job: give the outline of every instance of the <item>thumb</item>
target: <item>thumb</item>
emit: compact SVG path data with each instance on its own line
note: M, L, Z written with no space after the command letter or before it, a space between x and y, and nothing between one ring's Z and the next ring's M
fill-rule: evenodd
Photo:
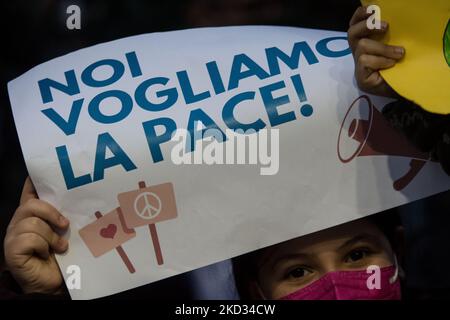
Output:
M29 176L25 181L21 196L20 200L20 204L22 204L26 202L31 199L36 199L38 198L37 195L35 188Z

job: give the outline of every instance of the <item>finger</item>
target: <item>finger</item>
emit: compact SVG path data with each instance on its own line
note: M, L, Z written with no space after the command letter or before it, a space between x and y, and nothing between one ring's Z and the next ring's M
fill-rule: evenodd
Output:
M355 59L358 59L362 54L366 54L384 57L397 60L401 59L404 55L405 51L403 47L387 45L372 39L364 38L358 41L355 51Z
M35 254L44 259L46 259L50 256L49 243L42 237L35 233L23 233L14 237L14 244L10 246L10 248L8 251L8 256L7 258L8 262L12 262L18 265L23 265L31 256Z
M25 203L18 208L11 222L12 226L20 221L29 217L36 217L46 221L50 224L57 228L65 230L69 225L69 221L57 210L53 206L46 202L42 200L36 199L30 199Z
M36 217L29 217L18 222L13 231L13 236L29 233L36 233L49 243L50 247L57 252L63 252L66 250L68 245L67 240L61 237L56 233L52 229L47 223L40 219Z
M363 88L365 87L374 89L381 85L383 82L384 84L384 80L381 75L377 70L376 72L372 72L366 79L365 77Z
M366 72L368 70L374 70L371 73L378 70L383 69L389 68L395 65L397 61L394 59L379 56L364 54L363 54L359 56L358 61L358 68L356 68L362 72Z
M372 36L372 35L385 33L387 31L388 25L385 21L381 21L381 28L379 29L376 28L370 29L367 26L366 20L365 20L355 24L348 29L348 40L352 48L357 44L360 39Z
M351 19L350 18L349 26L351 26L363 20L365 20L372 14L367 12L367 7L365 6L359 6L355 11Z
M27 177L27 179L25 181L21 196L20 200L20 204L22 204L31 199L35 199L38 198L37 195L36 191L30 177Z

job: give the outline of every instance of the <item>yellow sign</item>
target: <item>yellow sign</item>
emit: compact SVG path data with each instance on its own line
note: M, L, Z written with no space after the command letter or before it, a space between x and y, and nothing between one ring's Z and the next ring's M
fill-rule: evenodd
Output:
M381 19L389 23L389 28L383 39L386 44L403 46L405 50L405 57L392 68L382 70L381 75L394 90L404 97L414 102L430 112L442 114L450 114L450 0L361 0L363 5L376 4L381 8Z

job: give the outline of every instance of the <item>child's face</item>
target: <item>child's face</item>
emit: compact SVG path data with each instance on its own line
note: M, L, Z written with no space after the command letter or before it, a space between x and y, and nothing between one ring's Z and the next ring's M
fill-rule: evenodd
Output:
M265 297L269 299L277 299L305 287L329 272L345 270L362 270L371 265L377 265L381 268L393 265L394 261L391 247L385 235L373 224L366 220L359 220L299 238L268 248L259 261L259 285Z

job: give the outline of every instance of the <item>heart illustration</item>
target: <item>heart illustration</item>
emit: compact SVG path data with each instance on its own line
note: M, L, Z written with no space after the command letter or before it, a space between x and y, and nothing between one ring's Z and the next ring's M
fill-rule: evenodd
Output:
M110 224L106 227L101 229L100 231L100 235L104 238L108 238L113 239L117 231L117 228L115 224Z

